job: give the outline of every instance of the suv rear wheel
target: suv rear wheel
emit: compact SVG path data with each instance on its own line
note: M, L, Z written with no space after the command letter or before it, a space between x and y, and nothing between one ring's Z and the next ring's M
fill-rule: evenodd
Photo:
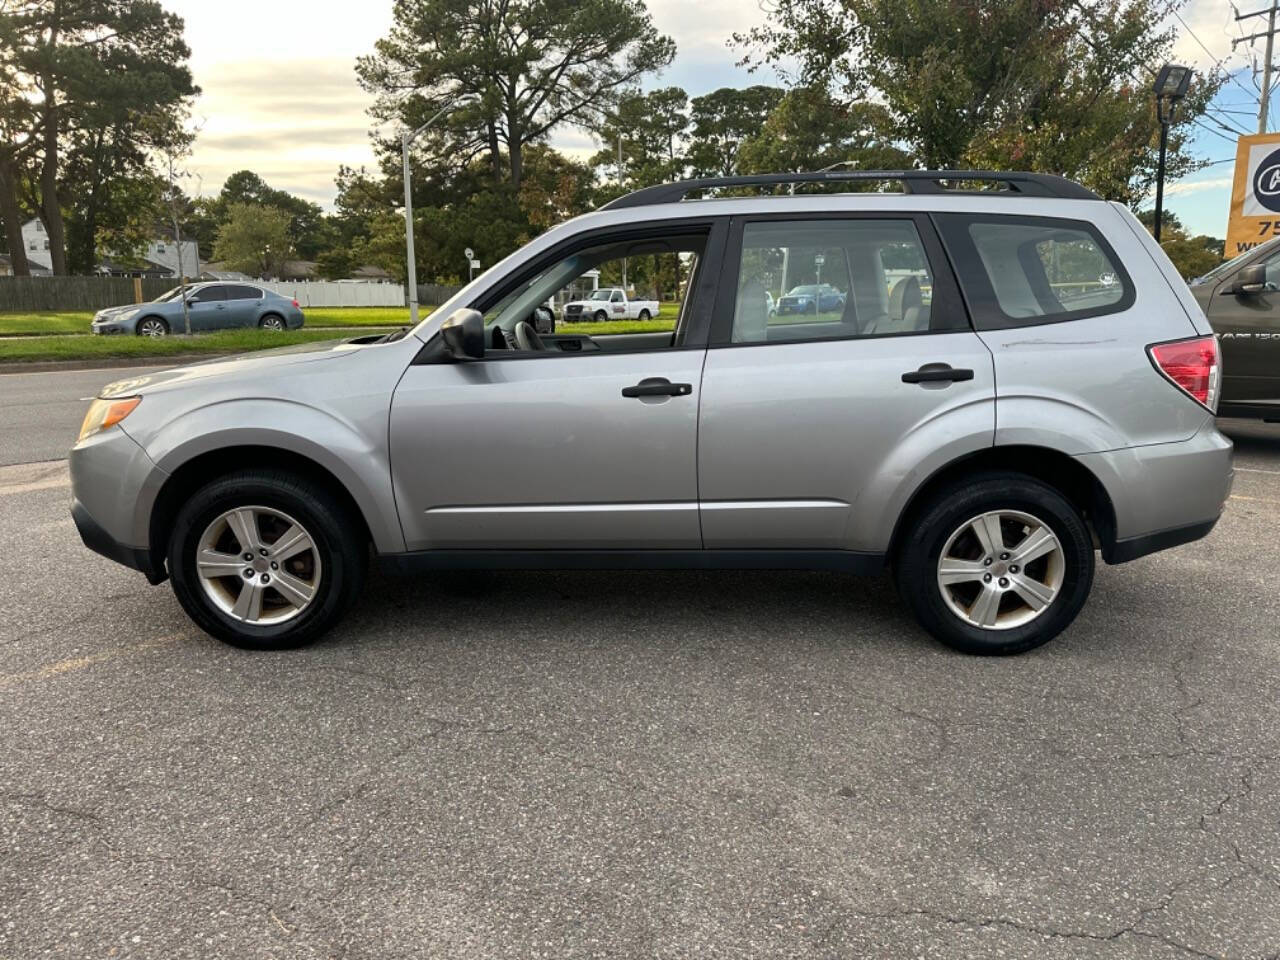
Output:
M179 511L174 523L168 553L168 565L175 594L190 617L205 631L233 645L253 649L279 649L300 646L317 638L339 620L361 589L367 565L367 549L349 509L324 487L297 475L280 471L247 470L216 479L196 492Z
M1087 525L1077 508L1056 490L1028 476L1015 473L983 473L935 495L916 515L896 559L895 571L900 590L922 626L943 643L962 652L997 655L1019 653L1047 642L1068 626L1078 614L1091 588L1094 568L1093 544Z

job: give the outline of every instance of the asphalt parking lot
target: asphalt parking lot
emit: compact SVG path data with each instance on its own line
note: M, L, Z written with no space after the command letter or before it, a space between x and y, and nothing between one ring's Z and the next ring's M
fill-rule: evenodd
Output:
M0 958L926 957L1147 958L1280 957L1280 426L1224 422L1237 444L1235 495L1209 539L1120 567L1101 567L1091 601L1073 628L1047 647L1016 659L982 660L948 653L915 627L885 581L799 573L519 573L407 581L375 578L346 624L317 647L285 654L253 655L215 643L189 624L169 591L82 549L69 517L65 464L47 461L71 444L87 395L115 371L0 377L0 621Z

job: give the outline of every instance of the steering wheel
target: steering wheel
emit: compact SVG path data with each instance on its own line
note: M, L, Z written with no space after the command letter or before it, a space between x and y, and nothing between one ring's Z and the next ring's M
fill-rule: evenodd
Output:
M519 321L514 328L514 333L518 348L524 351L546 351L546 346L532 325L526 321Z

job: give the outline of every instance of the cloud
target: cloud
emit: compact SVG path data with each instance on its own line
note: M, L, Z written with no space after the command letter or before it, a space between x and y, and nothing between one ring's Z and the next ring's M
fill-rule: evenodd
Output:
M1229 190L1233 185L1233 177L1218 177L1214 178L1194 181L1183 181L1167 185L1164 191L1166 195L1184 195L1225 189Z

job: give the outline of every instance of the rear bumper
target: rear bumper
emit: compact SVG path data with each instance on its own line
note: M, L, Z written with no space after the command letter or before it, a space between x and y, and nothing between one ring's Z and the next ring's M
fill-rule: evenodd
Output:
M1126 448L1076 457L1103 484L1115 513L1115 542L1103 544L1103 558L1109 563L1119 563L1202 538L1212 530L1223 510L1233 484L1232 443L1218 431L1212 419L1208 419L1200 431L1187 441Z
M1215 526L1218 518L1211 520L1117 541L1111 545L1104 545L1102 552L1104 560L1110 564L1121 564L1163 550L1189 543L1207 536Z

